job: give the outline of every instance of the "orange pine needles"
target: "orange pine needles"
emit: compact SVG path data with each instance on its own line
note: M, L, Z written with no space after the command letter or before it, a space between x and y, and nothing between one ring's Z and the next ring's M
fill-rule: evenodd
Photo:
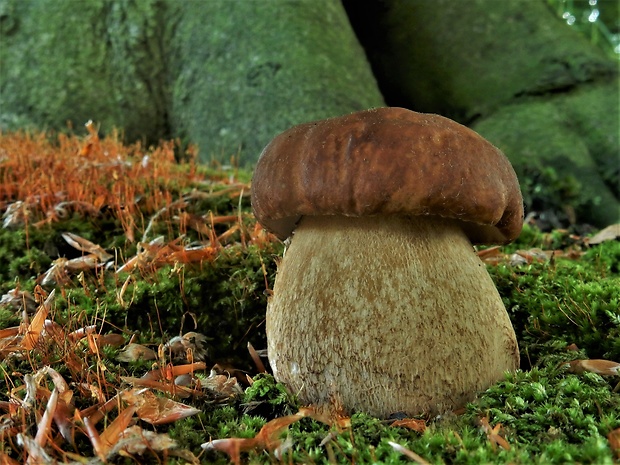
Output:
M0 203L9 204L15 201L21 201L21 212L16 211L9 222L27 221L33 223L63 218L75 211L90 215L97 215L103 206L118 213L132 211L138 198L149 191L150 208L154 211L171 202L169 188L173 181L175 188L187 186L196 180L196 167L190 160L190 168L185 167L183 177L173 175L179 171L174 152L177 145L173 142L163 142L157 147L145 150L139 143L127 146L121 143L116 133L103 139L99 138L91 123L86 126L90 134L86 139L60 134L54 139L44 134L13 133L0 135Z

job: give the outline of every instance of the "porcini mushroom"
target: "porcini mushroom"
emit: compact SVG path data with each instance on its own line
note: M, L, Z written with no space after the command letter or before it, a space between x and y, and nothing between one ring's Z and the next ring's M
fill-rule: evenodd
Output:
M523 219L522 197L514 170L502 152L473 131L446 118L397 108L380 108L296 126L275 137L262 152L252 180L252 206L257 219L267 229L290 243L280 264L267 311L268 358L276 379L288 385L301 401L331 409L337 404L349 412L362 411L380 417L403 411L408 414L438 414L461 406L520 364L516 336L502 301L484 265L475 253L472 243L506 243L519 236Z

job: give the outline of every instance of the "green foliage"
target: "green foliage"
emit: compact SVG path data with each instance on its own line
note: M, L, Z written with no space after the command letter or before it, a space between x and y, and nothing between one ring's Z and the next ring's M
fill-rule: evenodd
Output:
M563 464L567 463L612 464L613 458L606 435L620 427L620 398L613 390L618 381L590 373L570 374L565 363L576 359L599 358L620 361L620 241L609 241L589 247L562 230L545 233L526 225L518 241L501 249L508 255L520 249L586 250L570 259L561 256L524 265L504 263L488 267L511 317L521 349L523 371L511 374L484 392L459 415L449 414L429 420L423 434L358 412L351 417L351 428L330 427L307 416L281 432L284 462L325 464L340 463L404 463L407 459L389 443L399 444L434 464ZM87 269L58 288L53 305L53 320L70 330L104 321L101 331L136 333L138 342L158 343L181 332L196 331L206 335L208 343L207 366L217 363L254 373L246 345L250 341L257 349L266 347L264 323L268 289L273 289L277 258L282 255L283 244L244 244L237 239L219 249L216 258L199 263L135 267L130 273ZM0 229L0 290L4 293L15 287L32 291L35 282L58 257L74 258L82 255L63 240L61 232L74 232L116 254L120 264L136 253L137 246L128 242L120 223L104 213L99 218L68 218L42 227L19 230ZM182 400L202 410L201 414L156 429L169 434L184 449L200 454L200 445L212 439L253 438L269 420L298 412L299 406L293 394L267 374L254 376L244 395L231 398L225 406L203 398ZM76 384L87 374L77 373L52 346L0 362L0 391L8 392L14 388L13 373L31 373L33 367L48 364ZM118 349L105 348L98 354L91 353L85 340L78 342L71 353L105 376L99 379L117 387L119 377L132 372L136 377L151 369L152 362L117 363ZM226 195L197 195L183 208L187 214L247 215L250 207L247 196L234 200ZM161 234L167 242L179 239L179 227L173 209L160 213L149 232L148 241ZM555 196L560 205L576 186L545 172L551 187L538 190L542 195ZM485 417L508 441L510 451L493 444L480 424ZM278 461L270 451L254 450L242 454L249 463L274 463ZM20 320L9 306L0 306L0 327L15 326ZM229 463L225 454L211 451L201 454L201 463ZM205 240L194 230L187 230L183 241ZM76 408L88 408L90 399L75 395ZM228 225L216 225L215 234L222 234ZM574 343L579 350L566 350ZM93 454L87 447L83 455Z
M560 176L552 167L539 165L532 165L523 168L523 172L520 176L526 211L551 211L560 216L559 220L567 223L571 221L567 216L566 210L569 205L573 208L577 209L585 207L580 202L581 186L578 180L572 175Z
M44 235L38 235L35 233L28 235L22 230L13 231L5 228L0 228L0 261L3 265L0 268L0 291L5 292L13 288L18 282L22 282L26 283L33 278L41 274L48 268L52 261L45 249L48 241L43 239Z
M272 375L261 374L254 377L253 383L250 387L246 389L244 396L244 403L245 411L254 415L262 416L270 418L291 414L296 412L299 406L293 396L284 385L276 382Z
M548 4L559 17L586 37L591 43L599 45L609 56L616 59L620 57L620 11L620 4L615 0L546 0Z
M611 392L611 384L596 374L573 375L550 361L544 367L508 375L505 380L496 384L480 395L477 401L468 405L466 412L460 416L450 415L433 419L423 433L400 427L389 426L390 421L384 421L359 413L352 416L350 429L340 431L335 427L329 427L310 418L305 418L291 425L281 436L291 444L285 451L284 460L290 460L294 463L378 463L395 464L404 462L404 457L390 445L389 441L399 444L418 454L431 463L474 464L532 463L547 464L581 463L600 464L612 464L612 455L604 436L620 426L620 398ZM240 411L242 405L221 407L208 413L208 438L253 437L267 421L276 416L245 415ZM261 374L247 391L245 400L268 399L267 402L282 402L287 398L284 387L274 382L271 376ZM510 445L510 451L491 444L480 424L483 417L493 426L501 423L500 431ZM273 463L274 459L262 450L248 452L247 457L250 463ZM223 454L210 453L204 459L209 463L222 458ZM284 403L292 410L295 406L290 399Z
M187 331L197 331L205 335L209 341L208 362L227 362L244 369L250 368L251 364L246 347L248 341L259 347L265 347L264 318L266 305L265 282L271 287L275 276L275 260L280 246L261 250L254 246L245 248L236 245L221 251L216 261L193 265L165 266L141 277L131 278L126 274L106 274L102 285L94 273L87 273L86 286L78 285L65 290L64 296L57 296L56 303L60 318L66 321L77 313L82 313L88 320L96 316L105 317L105 321L113 327L127 328L130 332L141 327L142 334L151 339L174 336ZM262 264L267 272L267 276L263 275ZM119 295L123 288L122 303ZM127 278L129 283L123 287Z
M544 353L546 341L562 342L566 345L575 344L586 352L590 358L604 358L620 361L620 242L609 241L593 247L577 260L561 258L546 262L536 262L528 265L512 266L507 264L489 267L489 271L503 299L513 323L522 352L522 368L537 364L537 359ZM531 231L525 230L525 240L538 246L544 245L532 243ZM548 236L544 239L556 242L561 238Z
M550 365L544 368L535 368L529 371L507 375L505 381L496 384L485 392L476 403L469 405L468 415L481 416L488 415L491 423L501 422L508 432L507 438L511 444L519 444L534 453L542 453L548 444L559 441L569 444L580 444L585 443L599 436L604 437L614 429L620 427L620 397L612 393L610 383L597 374L591 373L584 373L580 375L569 374L556 366Z

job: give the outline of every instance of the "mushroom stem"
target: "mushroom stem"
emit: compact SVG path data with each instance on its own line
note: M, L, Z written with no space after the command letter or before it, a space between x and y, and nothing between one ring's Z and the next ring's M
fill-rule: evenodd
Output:
M489 275L457 221L432 216L407 218L392 216L358 217L324 216L303 217L282 260L267 311L268 357L276 379L287 384L303 403L313 403L328 409L340 404L347 412L363 411L381 418L402 410L410 416L425 413L436 414L462 406L487 387L518 367L519 353L514 331L501 299Z

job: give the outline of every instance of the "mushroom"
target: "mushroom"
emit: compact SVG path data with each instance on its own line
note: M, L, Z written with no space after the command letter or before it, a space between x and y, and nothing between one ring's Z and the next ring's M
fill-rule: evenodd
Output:
M519 365L519 352L515 334L502 300L471 243L508 243L519 235L523 220L522 197L514 170L502 152L473 131L447 118L396 108L379 108L299 125L280 134L261 152L252 180L252 203L256 218L268 230L290 242L281 261L267 309L266 326L269 361L276 379L288 385L301 401L322 408L365 412L382 418L399 411L410 415L437 414L460 407Z

